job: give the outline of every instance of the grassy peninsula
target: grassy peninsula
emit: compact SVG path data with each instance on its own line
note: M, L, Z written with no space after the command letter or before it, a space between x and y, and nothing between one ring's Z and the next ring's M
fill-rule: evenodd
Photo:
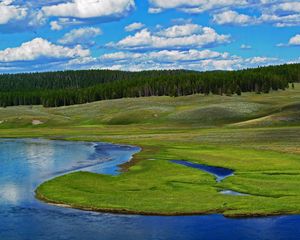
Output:
M131 144L142 147L142 151L136 155L131 162L122 166L123 173L118 176L101 175L87 172L78 172L62 176L42 184L35 192L38 198L51 203L68 205L75 208L107 212L168 215L220 213L230 217L287 214L300 214L300 84L294 84L295 88L291 87L285 91L275 91L268 94L244 93L240 96L197 95L176 97L151 97L100 101L86 104L55 108L44 108L40 106L21 106L0 108L0 137L5 138L40 137L54 139L96 141ZM192 162L235 169L235 175L219 183L216 182L213 176L201 171L171 163L171 159L180 159ZM248 194L248 196L238 196L222 195L218 191L228 189Z

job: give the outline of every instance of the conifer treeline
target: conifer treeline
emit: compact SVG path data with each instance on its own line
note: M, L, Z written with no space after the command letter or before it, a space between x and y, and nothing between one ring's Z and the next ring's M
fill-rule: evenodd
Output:
M181 70L171 70L132 72L101 70L69 71L59 72L38 73L22 74L6 74L0 75L0 106L4 107L8 106L25 105L41 105L48 107L64 106L84 103L102 100L129 97L158 96L178 96L189 95L198 93L207 94L224 94L229 95L236 94L240 95L243 92L248 92L267 93L271 90L286 89L291 82L300 82L300 64L292 64L288 65L274 66L234 71L221 71L201 72Z

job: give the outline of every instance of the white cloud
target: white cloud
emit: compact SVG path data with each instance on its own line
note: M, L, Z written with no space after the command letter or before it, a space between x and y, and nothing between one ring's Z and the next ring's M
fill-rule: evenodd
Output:
M101 34L103 34L102 33L101 29L92 27L86 27L88 28L84 28L74 29L64 35L63 38L62 38L57 41L61 44L74 45L81 44L85 44L92 45L95 43L91 40L95 37Z
M69 18L58 18L57 20L53 21L50 22L50 26L51 30L57 31L61 30L66 27L82 25L84 24L84 21L78 20L79 19Z
M58 31L64 28L58 23L60 22L57 21L51 21L50 24L51 30Z
M203 27L199 25L195 24L185 24L183 25L175 25L171 27L164 29L159 32L158 33L159 36L161 36L169 38L183 37L188 36L195 34L201 34L203 30Z
M32 30L44 25L50 21L50 28L53 30L60 30L65 26L77 24L92 24L113 21L125 17L135 9L135 4L134 0L115 0L111 1L107 0L49 0L45 1L37 0L0 0L0 31L5 32L15 32Z
M156 51L145 53L119 52L108 54L102 55L99 60L94 62L93 68L101 67L102 68L110 68L114 69L136 71L140 70L163 69L187 69L200 70L223 69L228 69L229 63L233 61L230 57L228 53L222 53L214 51L208 50L204 50L200 51L195 49L192 49L187 51L169 50ZM208 68L208 61L211 64Z
M252 49L252 46L251 45L243 44L239 47L242 49L247 50Z
M300 46L300 34L298 34L296 35L289 40L289 45L296 46Z
M2 0L0 3L0 19L1 31L11 32L15 27L14 31L27 30L35 28L45 24L50 20L50 26L52 30L60 30L66 26L82 24L92 24L116 20L126 16L135 9L135 1L133 0L50 0L44 1L38 0ZM267 23L277 27L300 26L300 4L299 0L188 0L149 0L150 4L148 11L151 13L159 13L167 9L174 9L193 14L207 12L211 15L216 24L249 25ZM65 23L60 19L69 19ZM7 28L2 26L7 24Z
M56 5L45 6L41 9L47 16L66 17L85 18L89 18L104 17L113 16L120 17L125 15L131 11L135 6L134 0L116 0L112 1L96 0L75 0L68 2L64 3L60 3Z
M163 11L167 9L176 9L187 13L194 14L205 12L209 12L212 15L214 23L219 24L239 25L243 26L266 23L271 24L277 27L283 27L296 26L300 25L300 4L299 0L188 0L149 0L150 4L149 13L155 13ZM248 15L244 14L238 13L237 9L248 10ZM249 13L255 12L257 16Z
M182 25L186 24L190 24L194 21L193 20L192 18L173 18L175 19L171 19L171 22L174 24Z
M142 58L144 55L140 53L136 53L120 52L115 52L113 53L108 53L101 56L100 59L107 61L113 61L117 60L119 61L127 59L133 59Z
M244 60L246 61L244 62L249 63L253 65L266 64L270 63L271 64L273 62L279 61L280 60L276 58L262 57L254 57L250 58Z
M202 61L198 66L196 65L193 66L196 67L197 67L201 69L201 70L205 69L210 70L232 70L242 68L242 59L234 59L234 58L232 59L213 60L210 60L212 59Z
M259 17L242 14L239 14L238 12L230 10L227 10L223 12L214 13L213 16L213 22L220 25L235 25L244 26L260 24L264 23L271 24L277 27L287 27L300 25L300 13L286 14L278 14L274 11L264 11Z
M282 3L274 6L273 9L276 10L280 10L290 12L296 12L300 13L300 2L284 2L286 3Z
M298 34L290 38L289 42L287 43L280 43L275 46L280 47L287 47L296 46L300 46L300 34Z
M188 61L194 61L212 58L227 58L229 54L227 53L221 53L214 51L208 50L204 50L200 51L195 49L192 49L187 51L169 50L155 51L147 53L138 53L122 52L118 52L107 54L102 55L99 59L105 60L116 61L120 61L134 59L140 61L144 61L155 60L159 62L165 62Z
M0 62L11 62L28 61L32 61L37 60L41 58L56 59L69 59L89 56L90 54L89 50L85 50L79 45L73 48L65 47L53 44L46 40L41 38L36 38L31 41L23 43L21 46L13 48L8 48L4 50L0 51Z
M262 23L270 23L276 26L277 27L284 27L295 26L300 25L300 14L291 14L281 15L277 15L274 13L264 13L260 16L259 21Z
M81 58L80 60L76 59L72 59L66 64L67 68L72 68L76 69L85 68L90 68L94 69L98 68L105 69L113 69L134 71L160 69L186 69L202 71L213 70L230 70L269 65L274 64L280 64L285 63L279 59L261 56L259 56L248 58L232 55L226 52L218 52L207 49L203 50L193 49L188 50L158 50L141 53L137 52L132 52L122 51L104 54L97 58L93 57Z
M26 17L27 13L27 9L19 6L11 5L13 2L14 1L5 0L0 2L0 24L6 24L11 21L14 20L18 20L23 19Z
M226 52L218 52L207 49L203 50L194 49L186 50L156 50L142 53L138 52L132 52L122 51L104 54L98 57L92 57L89 51L84 49L80 46L72 48L65 47L53 44L46 40L37 38L18 47L0 51L0 70L4 72L7 71L30 71L76 69L114 69L136 71L140 70L161 69L188 69L201 71L214 70L229 70L284 63L279 59L260 56L249 58L244 58L230 54Z
M162 10L167 9L176 8L183 11L193 13L198 13L210 10L227 7L236 6L244 6L248 4L248 0L171 0L173 1L167 0L149 0L151 5L151 8L161 9Z
M227 11L219 13L213 15L213 21L216 23L221 25L226 24L241 25L245 25L256 24L257 22L258 21L254 18L250 16L244 14L240 14L234 11L230 10L228 11Z
M162 12L164 10L160 8L150 8L149 7L148 12L152 14L157 14Z
M142 29L145 25L139 22L135 22L125 27L125 31L129 32L138 30Z
M112 42L106 45L108 47L120 49L135 50L164 49L174 49L195 48L199 48L206 47L214 45L227 43L230 42L230 36L226 35L218 34L214 29L207 27L203 27L199 25L189 24L184 25L176 25L170 28L164 29L159 32L151 32L147 29L142 30L133 35L128 36L116 43Z
M70 60L67 66L73 68L79 68L84 66L87 68L93 68L112 69L136 71L140 70L161 69L187 69L202 70L225 69L232 69L233 66L237 67L240 60L235 57L231 57L228 53L224 53L208 50L208 49L200 51L196 49L192 49L187 51L171 50L154 51L145 53L122 52L118 52L101 55L99 58L87 58L83 61L79 61L76 59ZM232 65L234 61L235 65Z

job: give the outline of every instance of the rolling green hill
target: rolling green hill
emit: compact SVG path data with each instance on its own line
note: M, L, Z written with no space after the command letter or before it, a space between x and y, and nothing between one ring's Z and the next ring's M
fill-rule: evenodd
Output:
M142 125L155 125L168 126L177 125L183 127L202 127L225 126L223 125L244 127L251 126L260 126L295 125L299 124L300 109L299 105L300 99L300 84L296 84L295 89L290 88L289 90L276 92L276 91L266 94L260 94L248 93L241 96L225 96L211 95L209 96L197 95L177 97L157 97L131 98L114 100L110 100L66 107L52 108L44 108L41 106L25 106L0 108L0 128L16 128L20 127L39 128L65 126L86 126L101 125L105 126L116 125L131 125L135 124Z

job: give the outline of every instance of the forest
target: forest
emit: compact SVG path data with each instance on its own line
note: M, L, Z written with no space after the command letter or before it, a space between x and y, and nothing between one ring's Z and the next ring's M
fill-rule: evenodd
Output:
M125 98L131 98L153 96L171 96L173 97L196 94L206 94L231 95L235 94L240 95L245 92L267 93L271 91L284 90L289 87L289 83L300 82L300 64L287 64L283 65L263 67L233 71L214 71L202 72L183 70L164 70L132 72L109 70L89 70L48 72L40 73L6 74L0 75L0 107L24 105L42 105L45 107L55 107L86 103L103 100Z

